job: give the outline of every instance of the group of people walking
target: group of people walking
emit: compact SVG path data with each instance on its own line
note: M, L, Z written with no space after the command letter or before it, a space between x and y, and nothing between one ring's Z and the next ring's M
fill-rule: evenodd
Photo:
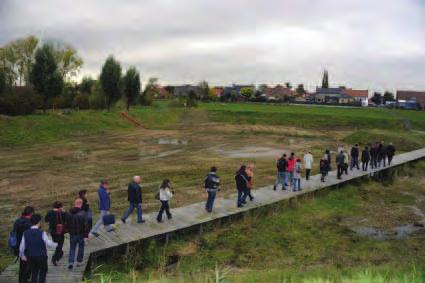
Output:
M83 261L86 241L91 237L99 237L99 228L103 225L106 233L114 231L115 216L110 214L111 200L108 181L104 180L100 182L98 190L98 207L100 216L93 227L93 214L86 196L88 190L81 190L74 200L73 206L69 211L65 211L62 201L55 201L43 219L48 225L48 230L52 240L48 236L41 227L42 216L31 206L25 207L20 217L15 221L9 240L9 245L19 259L19 283L25 283L29 282L40 283L45 282L48 269L48 263L47 248L55 249L51 262L55 267L62 258L65 234L69 233L69 244L68 269L73 270L75 261L78 267ZM390 165L397 149L390 143L387 147L383 141L375 143L371 146L365 146L361 153L358 143L351 148L350 153L342 146L338 147L335 161L337 168L337 178L341 180L343 173L348 174L348 168L360 170L359 164L361 160L363 171L367 171L369 164L373 168ZM304 154L302 161L293 151L289 156L283 154L276 162L277 176L273 189L276 190L280 183L283 190L301 191L301 180L303 172L305 172L305 179L309 181L314 161L313 154L309 151ZM234 176L237 193L236 207L242 208L248 199L253 202L254 196L252 191L254 184L254 165L250 164L241 166ZM129 205L121 218L121 222L125 224L132 211L137 210L137 223L144 223L142 207L142 197L141 176L134 176L127 189L127 198ZM160 201L161 206L156 218L158 223L162 222L164 212L168 219L172 219L169 202L175 193L172 189L170 180L165 179L161 184L155 198ZM217 173L217 167L212 167L204 180L204 187L208 196L204 207L208 213L212 213L216 195L220 188L220 179ZM319 167L322 183L331 169L331 150L326 150L319 163Z

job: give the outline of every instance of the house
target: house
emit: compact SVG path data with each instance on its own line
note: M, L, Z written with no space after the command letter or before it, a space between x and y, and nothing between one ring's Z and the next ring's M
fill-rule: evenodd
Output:
M294 97L296 93L292 90L289 88L285 87L281 85L277 85L273 87L269 87L265 88L264 93L267 98L269 98L274 97L275 99L283 101L286 100L291 97Z
M186 85L182 85L180 86L174 86L174 97L187 97L191 91L195 92L197 94L201 93L198 86Z
M213 95L216 97L220 98L222 95L224 91L224 88L222 87L212 87L211 90Z
M425 91L401 91L397 90L396 95L397 100L400 105L400 102L411 104L415 103L420 105L422 109L425 109Z
M162 99L166 99L171 97L171 96L170 92L165 88L167 87L162 87L162 86L158 88L158 98Z
M344 92L348 95L355 99L353 100L362 106L368 106L368 99L369 95L368 90L356 90L349 88L344 88Z
M344 88L321 88L317 87L316 90L316 94L315 92L314 99L315 103L324 104L351 104L355 102L354 98L349 95L345 93Z

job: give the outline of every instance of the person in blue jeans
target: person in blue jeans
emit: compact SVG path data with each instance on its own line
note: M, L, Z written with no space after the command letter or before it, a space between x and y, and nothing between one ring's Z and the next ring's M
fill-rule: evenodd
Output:
M108 181L104 180L103 180L100 185L98 192L99 203L98 207L100 212L100 217L91 231L91 234L97 237L99 236L98 231L100 227L103 223L103 218L104 216L109 214L109 212L111 205L110 194L108 190L109 189L109 185ZM105 225L104 228L106 232L110 232L114 230L114 228L110 225Z
M207 200L205 207L206 211L211 214L213 207L213 206L217 191L219 190L220 180L216 173L217 171L217 167L211 167L211 169L209 173L206 177L204 181L204 186L206 191L208 195Z
M276 165L277 169L277 178L273 189L276 190L276 189L280 182L282 185L282 190L286 190L286 187L288 175L287 169L288 171L288 166L287 155L285 154L284 153L280 159L279 158Z
M129 207L126 211L121 219L124 224L131 213L132 213L134 209L137 209L137 213L138 223L143 223L146 221L142 219L142 193L140 184L141 182L141 177L139 176L134 176L133 178L133 182L128 185L128 195Z
M85 243L84 239L86 238L89 232L89 227L88 218L86 212L82 209L83 201L80 197L74 200L74 207L70 209L66 222L70 238L69 262L68 269L72 270L75 260L76 250L78 247L77 262L77 266L80 266L82 263L84 255Z

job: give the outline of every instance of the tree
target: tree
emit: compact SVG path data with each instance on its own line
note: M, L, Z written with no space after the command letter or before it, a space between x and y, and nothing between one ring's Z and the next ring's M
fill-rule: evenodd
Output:
M298 85L295 91L296 91L297 94L300 95L300 96L305 94L306 92L303 84L301 83L302 84L298 84Z
M290 82L286 82L285 84L286 88L291 89L292 89L292 86Z
M109 112L112 103L117 101L121 96L120 86L121 74L121 66L119 62L115 60L111 54L106 60L102 68L101 73L99 77L102 89L106 96L107 100L107 108Z
M249 99L254 95L254 91L253 88L249 87L244 87L240 90L240 94L247 99Z
M148 82L144 91L143 92L141 97L140 98L140 104L143 105L151 105L153 101L153 98L159 95L159 89L158 78L153 77L148 79Z
M0 93L1 95L4 91L6 87L6 78L5 73L3 69L0 69Z
M258 87L258 92L260 92L260 94L265 94L267 90L268 86L265 84L260 84Z
M201 100L205 100L208 99L209 93L209 86L207 81L201 81L198 85L199 92L199 96Z
M57 64L54 57L54 52L52 46L48 44L44 44L41 48L37 49L35 56L35 62L31 70L30 75L30 81L37 93L43 96L43 108L44 112L46 111L48 100L53 97L61 93L63 88L63 81L61 76L58 70Z
M60 74L65 81L69 80L77 75L79 71L83 64L82 58L78 55L76 50L72 46L68 44L57 43L54 47L55 53L55 58L56 58Z
M383 97L383 103L386 103L388 101L395 101L394 94L388 91L385 91Z
M372 98L371 99L372 103L373 102L377 105L383 104L382 103L382 94L378 92L374 92L374 94Z
M136 98L140 93L141 86L140 81L140 77L139 73L136 69L135 67L130 67L127 71L124 77L124 93L127 99L127 111L129 111L131 103L132 104L133 104Z
M92 89L95 82L91 77L83 77L81 82L79 86L79 91L82 93L90 94L92 93Z
M325 68L322 80L322 88L329 88L328 72Z

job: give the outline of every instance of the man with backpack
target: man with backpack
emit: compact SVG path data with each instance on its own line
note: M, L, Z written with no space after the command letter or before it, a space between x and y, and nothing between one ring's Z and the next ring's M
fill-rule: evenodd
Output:
M217 167L213 166L210 170L209 174L206 177L204 181L204 186L206 191L208 195L207 200L205 207L206 211L209 213L213 212L212 211L213 206L217 191L219 190L220 180L217 174L216 175Z
M9 245L12 250L13 248L14 255L19 258L19 283L27 283L30 275L29 267L28 262L23 260L19 256L19 250L23 235L25 231L31 228L31 218L34 213L34 208L31 206L26 206L23 211L20 217L14 222L13 229L10 236L9 241Z
M31 275L31 283L45 283L48 269L48 263L47 248L52 248L52 249L57 247L57 243L52 242L48 237L46 233L40 228L41 220L42 218L40 214L33 214L31 217L31 222L32 226L24 232L20 245L19 250L19 255L22 260L28 262L29 268Z
M281 158L279 158L276 164L277 170L277 178L273 188L275 191L279 183L283 184L282 185L282 190L286 190L287 174L288 166L288 162L286 158L287 157L286 154L283 154Z
M62 258L63 254L63 249L65 230L65 224L66 214L63 210L63 206L62 202L56 201L53 204L53 209L47 212L45 218L45 222L49 223L49 232L53 240L57 245L56 249L52 257L52 264L57 267L57 262Z
M83 201L81 198L76 198L74 202L74 207L70 209L70 211L67 216L66 223L70 238L69 262L68 269L72 270L75 259L75 255L78 246L77 265L78 266L82 263L84 255L85 243L84 239L88 235L89 231L89 226L88 217L85 211L82 209Z

